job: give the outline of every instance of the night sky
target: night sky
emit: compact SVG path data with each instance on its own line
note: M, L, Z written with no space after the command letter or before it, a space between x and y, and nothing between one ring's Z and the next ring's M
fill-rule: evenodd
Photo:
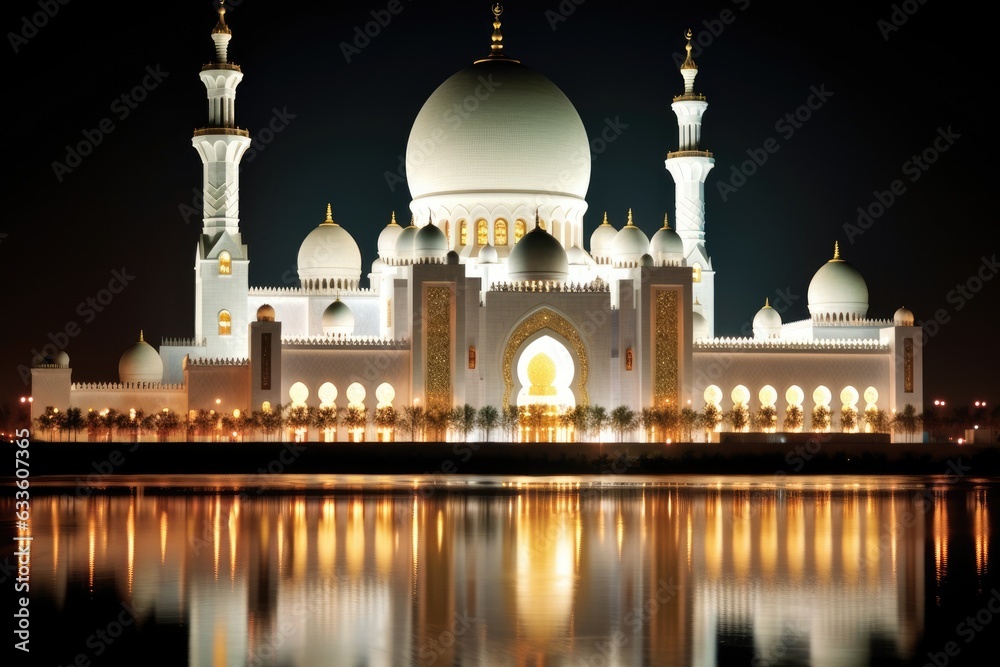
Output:
M678 144L671 97L684 89L674 58L683 57L683 30L696 31L697 90L709 98L701 145L716 155L707 186L707 246L716 271L717 335L740 335L766 297L782 307L785 322L805 318L807 283L840 241L841 255L862 272L870 291L869 317L888 318L903 304L929 327L924 351L926 400L997 400L998 248L994 208L986 205L996 189L997 136L986 132L992 86L989 22L955 3L906 1L894 11L892 3L798 3L793 10L757 1L662 3L554 0L508 3L502 20L506 53L548 76L575 104L592 139L612 122L621 132L594 154L585 233L588 239L605 209L616 226L624 224L628 207L648 236L673 212L674 187L662 161ZM136 4L37 1L5 3L5 214L0 225L0 262L11 316L3 332L0 400L10 401L29 391L18 370L53 337L67 348L76 381L115 381L119 354L143 331L150 342L193 334L195 244L199 230L201 163L190 142L192 130L207 123L207 104L198 69L213 58L212 2ZM347 62L343 49L388 1L288 4L242 0L226 16L233 33L229 54L246 74L237 94L237 124L259 139L241 174L241 227L251 258L252 286L294 286L297 247L332 202L334 217L360 244L366 278L380 232L394 209L405 223L410 195L396 177L412 122L425 99L450 75L488 53L492 22L488 2L399 2L400 11ZM732 171L766 146L779 148L741 184ZM126 277L126 286L97 312L86 303L108 287L117 270ZM896 182L894 201L862 229L857 208L869 208ZM67 145L76 146L89 135L100 140L76 167L67 162ZM826 91L806 122L791 124L785 117L809 102L814 90ZM43 22L40 5L59 7ZM272 136L258 134L271 123L281 129ZM720 182L740 186L721 193Z

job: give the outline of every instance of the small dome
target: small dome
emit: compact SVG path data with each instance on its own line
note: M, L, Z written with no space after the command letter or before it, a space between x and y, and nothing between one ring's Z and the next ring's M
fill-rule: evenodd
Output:
M695 340L709 338L709 328L707 320L700 312L692 312L693 338Z
M834 257L825 264L815 273L808 287L808 310L813 317L831 316L841 320L852 317L863 317L867 314L869 293L865 280L857 270L839 256L839 244L835 244Z
M361 255L357 243L347 231L333 221L330 204L327 206L327 218L303 240L298 253L298 272L300 281L331 281L332 285L347 287L356 286L361 274Z
M659 263L667 262L670 263L683 261L684 257L684 248L682 240L675 230L671 229L665 216L664 222L664 226L654 234L650 242L650 252L655 260Z
M643 255L648 253L650 248L649 240L640 228L636 227L633 223L631 210L629 210L627 225L617 232L611 247L611 259L616 266L637 264Z
M567 260L570 265L584 265L588 264L588 256L586 252L577 245L573 245L567 252Z
M894 314L894 324L897 326L914 326L914 315L910 310L904 307L900 307Z
M373 262L371 268L370 275L375 274L380 274L383 270L385 266L385 262L380 258L376 258Z
M413 260L430 259L437 259L444 258L448 252L447 243L447 238L442 230L428 221L428 224L419 228L414 237L413 246Z
M338 299L325 309L322 318L322 328L324 334L331 334L341 336L349 336L353 334L355 323L355 318L353 313L349 307L338 298Z
M603 221L591 235L590 242L591 255L594 259L599 261L603 259L608 258L611 254L612 245L618 231L608 221L607 215L605 212Z
M121 356L119 362L119 378L121 383L158 383L162 381L163 373L163 363L161 357L154 348L144 341L142 331L138 341L129 346Z
M418 230L411 219L410 225L402 230L400 234L396 237L395 248L395 255L397 259L413 261L413 253L414 241Z
M780 314L769 305L769 301L767 299L764 306L758 311L753 320L753 327L754 337L758 339L776 338L780 337L782 322Z
M446 264L454 266L460 264L460 259L458 253L453 250L447 253L446 258Z
M655 265L653 258L650 254L646 253L641 256L639 262L639 266L645 268L653 268Z
M480 249L478 256L478 264L493 264L497 263L499 259L497 249L491 244L488 243Z
M381 232L378 238L378 251L379 257L384 259L395 255L397 239L404 229L396 223L395 214L393 211L390 222Z
M548 280L565 281L568 276L568 262L566 253L559 241L538 225L524 236L513 248L508 259L508 275L514 281Z
M275 322L275 311L273 307L268 304L264 304L258 308L256 318L258 322Z
M68 354L64 351L60 351L54 356L53 363L57 366L61 368L69 368L70 364L70 358Z

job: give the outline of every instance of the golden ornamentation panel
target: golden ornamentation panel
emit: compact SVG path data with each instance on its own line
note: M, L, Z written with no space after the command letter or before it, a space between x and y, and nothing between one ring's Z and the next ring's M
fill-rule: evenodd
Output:
M517 351L525 341L539 331L547 329L560 335L569 342L575 353L579 367L577 393L580 404L587 405L589 401L587 382L589 373L587 352L584 343L573 325L562 316L548 308L542 308L525 319L510 336L504 351L502 366L505 388L502 406L509 404L513 388L513 363Z
M673 405L678 405L679 347L678 293L674 290L660 290L655 293L655 317L653 371L653 389L655 405L661 405L669 400Z
M451 305L452 295L451 288L446 286L427 286L426 291L426 328L425 391L428 409L438 408L450 409L452 400L451 365Z
M914 347L912 338L904 338L904 393L913 393L914 380L913 378L914 372Z

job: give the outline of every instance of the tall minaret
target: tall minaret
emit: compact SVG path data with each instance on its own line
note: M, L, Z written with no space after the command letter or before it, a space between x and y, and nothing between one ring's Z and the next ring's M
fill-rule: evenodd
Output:
M702 118L708 106L705 96L694 92L694 84L698 69L691 55L692 47L691 43L692 33L690 29L686 32L687 44L687 57L680 70L685 82L685 93L674 97L672 107L678 119L679 133L679 150L668 153L665 164L675 183L675 216L677 231L683 242L687 265L693 267L694 281L694 297L703 306L703 314L708 323L710 336L714 337L714 272L705 245L705 184L709 171L715 166L712 153L700 149Z
M247 356L248 316L248 255L239 230L239 161L251 143L247 130L236 128L234 114L236 89L243 77L240 67L228 61L227 53L231 32L225 21L225 9L220 3L218 22L211 34L216 47L214 62L202 66L200 77L207 89L209 106L208 126L195 130L192 141L203 162L203 227L196 254L196 293L195 338L207 342L206 355L210 357L243 358Z

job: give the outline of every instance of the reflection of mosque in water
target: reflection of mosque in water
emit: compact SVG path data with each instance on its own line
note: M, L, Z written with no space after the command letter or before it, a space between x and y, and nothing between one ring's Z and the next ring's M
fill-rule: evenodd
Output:
M704 487L593 490L566 483L509 487L487 496L402 494L267 498L135 496L73 500L37 499L32 528L37 544L52 544L32 554L32 593L64 608L82 581L92 590L106 581L148 621L183 624L190 629L188 652L190 665L262 664L315 665L337 655L338 664L479 664L546 665L604 657L593 664L718 664L720 645L742 645L759 657L785 655L817 665L868 664L874 646L888 657L911 658L923 628L925 520L932 533L937 578L945 577L948 560L948 507L941 496L926 513L914 489L833 488L729 490ZM984 493L968 492L977 568L985 567L989 525Z

